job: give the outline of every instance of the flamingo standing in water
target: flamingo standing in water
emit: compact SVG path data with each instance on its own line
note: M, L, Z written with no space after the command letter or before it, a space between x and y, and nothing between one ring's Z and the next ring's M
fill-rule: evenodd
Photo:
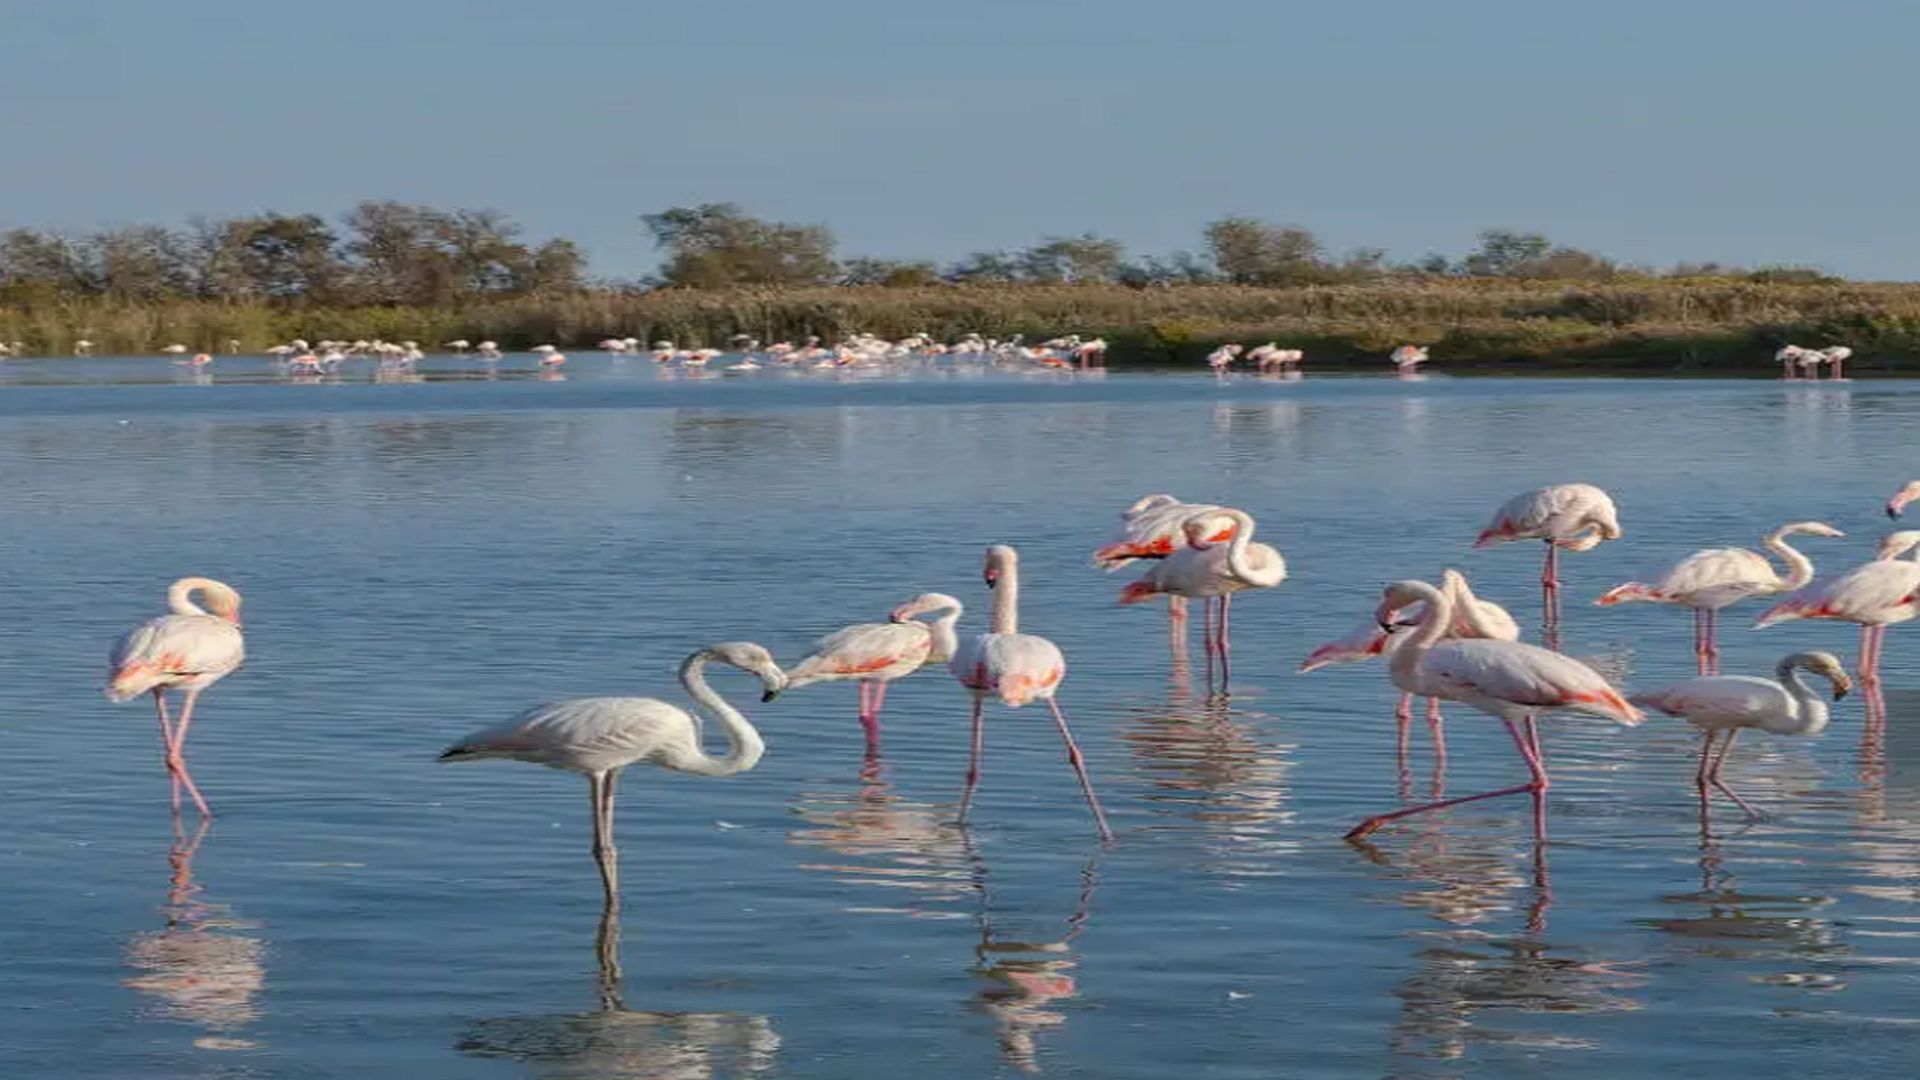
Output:
M1630 697L1631 701L1686 720L1703 732L1700 761L1695 778L1704 815L1711 788L1718 789L1735 802L1750 817L1760 816L1721 779L1721 772L1739 731L1751 728L1778 735L1818 736L1829 723L1829 707L1796 673L1803 669L1827 679L1835 702L1847 695L1852 685L1837 657L1825 651L1794 653L1777 662L1774 679L1746 676L1706 676ZM1713 754L1715 739L1722 733L1726 734L1717 755Z
M1533 796L1535 841L1545 841L1545 795L1550 783L1539 742L1535 716L1542 710L1563 709L1612 719L1629 726L1641 722L1643 715L1589 666L1556 652L1525 643L1493 640L1443 640L1456 615L1453 597L1429 583L1409 580L1388 585L1375 617L1384 628L1394 625L1402 609L1423 601L1429 615L1395 651L1390 662L1390 677L1405 692L1460 702L1502 719L1532 774L1529 783L1478 794L1447 799L1369 817L1346 834L1349 839L1360 839L1392 820L1468 802L1526 792Z
M1226 508L1190 517L1182 525L1188 546L1178 550L1152 566L1142 578L1126 586L1119 597L1122 604L1138 603L1160 594L1205 598L1210 602L1203 628L1203 646L1207 651L1210 669L1214 655L1219 656L1222 690L1230 684L1230 607L1233 595L1242 590L1274 588L1285 580L1288 566L1279 551L1270 545L1251 541L1256 523L1244 510ZM1210 540L1216 517L1233 522L1232 538L1223 546Z
M1383 627L1371 617L1348 635L1314 648L1297 670L1304 674L1330 665L1362 661L1377 656L1394 654L1408 639L1405 630L1420 625L1431 613L1421 605L1408 611L1404 620L1392 628ZM1454 600L1455 617L1445 636L1455 639L1519 640L1519 624L1503 606L1475 595L1464 575L1450 567L1443 572L1441 588ZM1403 691L1395 712L1398 745L1403 759L1407 752L1414 694ZM1439 697L1428 697L1427 719L1437 758L1444 762L1445 746Z
M1750 597L1790 592L1805 588L1814 578L1812 561L1785 542L1792 535L1809 535L1836 538L1845 534L1821 522L1800 522L1783 525L1763 538L1763 545L1781 558L1789 570L1783 578L1763 554L1741 548L1702 549L1677 562L1656 584L1629 582L1608 591L1594 602L1601 607L1627 602L1667 603L1693 609L1696 664L1700 675L1718 674L1717 618L1719 610Z
M222 582L202 577L185 577L174 582L166 595L170 614L147 621L119 638L110 655L110 675L104 691L111 701L122 702L149 692L153 695L160 724L175 813L180 810L180 793L183 785L203 818L212 812L186 768L184 744L197 698L205 689L240 667L245 657L241 627L239 592ZM183 702L177 723L170 721L165 698L167 689L183 690ZM195 594L204 598L206 608L193 600Z
M1065 660L1058 647L1045 638L1018 632L1018 555L1011 546L995 545L987 549L983 578L994 594L990 631L962 642L949 663L949 670L973 696L971 754L958 819L966 821L979 778L984 741L983 705L987 696L998 696L1007 706L1018 707L1034 700L1046 700L1103 841L1112 839L1107 820L1096 796L1081 753L1055 695L1065 673Z
M1783 379L1790 381L1795 380L1800 376L1796 368L1811 351L1798 345L1789 344L1784 346L1775 353L1775 360L1782 364Z
M1225 508L1209 504L1185 503L1170 494L1152 494L1139 499L1121 514L1121 526L1115 539L1095 551L1092 557L1095 565L1110 571L1122 568L1137 560L1165 559L1186 543L1185 525L1189 520L1204 515L1212 526L1207 540L1216 543L1231 539L1234 525L1224 514ZM1183 650L1186 637L1187 605L1185 597L1169 593L1168 598L1169 629L1177 650Z
M1416 374L1420 364L1429 361L1428 347L1406 344L1395 349L1390 355L1391 361L1395 364L1397 373L1403 376L1410 376Z
M1844 378L1844 362L1852 356L1853 350L1849 347L1841 345L1826 346L1821 352L1829 366L1828 380L1840 380Z
M1622 533L1614 503L1605 491L1587 483L1567 483L1547 486L1515 496L1502 506L1476 540L1475 549L1517 540L1540 539L1548 545L1542 576L1545 641L1550 648L1558 646L1560 609L1559 600L1558 551L1587 551L1606 540L1618 539Z
M860 693L859 720L865 733L868 757L879 755L879 717L889 683L919 670L925 664L949 661L957 648L956 622L964 610L960 601L946 594L925 593L892 610L889 622L852 625L818 640L814 652L787 670L788 689L825 681L858 680ZM916 616L936 612L941 614L930 623L919 621Z
M1826 619L1853 622L1862 626L1859 668L1860 681L1872 693L1879 688L1879 668L1886 626L1911 620L1920 609L1920 561L1899 558L1920 545L1920 530L1890 533L1881 543L1874 560L1825 583L1802 590L1772 606L1755 624L1756 629L1795 619Z
M708 662L720 662L759 677L764 690L763 701L772 701L786 685L785 676L766 649L754 643L728 641L690 654L680 666L680 680L689 695L716 717L729 742L728 752L715 758L701 748L699 721L682 708L654 698L604 697L570 699L534 708L500 726L484 729L456 742L438 757L443 761L507 758L580 773L588 777L593 821L593 853L599 866L608 910L618 907L618 853L613 840L614 792L622 768L643 762L686 773L720 778L753 769L764 753L764 743L753 725L706 684L704 672Z

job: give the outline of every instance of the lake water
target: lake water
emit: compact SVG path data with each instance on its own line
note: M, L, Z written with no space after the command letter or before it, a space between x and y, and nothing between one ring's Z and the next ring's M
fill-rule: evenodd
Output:
M1920 384L1329 378L1284 383L1178 374L667 377L646 360L582 356L550 383L512 359L492 378L466 360L433 360L427 382L291 385L268 364L221 358L208 386L155 359L0 363L0 468L9 618L0 623L6 830L0 858L0 1076L147 1077L1060 1077L1909 1075L1920 1008L1920 734L1920 634L1889 635L1889 739L1867 744L1854 698L1820 740L1744 740L1727 774L1769 817L1751 825L1723 805L1704 839L1690 785L1694 740L1679 721L1548 720L1552 844L1536 854L1523 798L1390 825L1361 848L1340 837L1360 817L1427 795L1435 781L1422 732L1405 776L1393 758L1392 692L1378 662L1295 675L1304 653L1366 617L1384 581L1458 566L1533 627L1540 545L1468 550L1495 505L1528 486L1584 478L1616 493L1627 537L1567 560L1567 648L1642 688L1690 674L1689 618L1669 608L1591 608L1591 596L1706 544L1751 544L1778 522L1822 518L1850 535L1802 545L1825 571L1870 558L1887 494L1920 471ZM934 588L973 604L962 630L983 624L980 550L998 540L1023 551L1023 629L1053 637L1070 659L1063 696L1118 836L1099 847L1044 711L990 709L983 785L970 830L951 824L966 757L968 703L942 671L897 683L886 704L884 767L863 772L853 687L827 684L745 707L770 746L758 770L725 781L630 770L619 807L626 904L611 987L595 946L601 913L581 779L516 763L435 764L449 740L544 699L595 692L681 697L674 666L701 644L747 637L793 661L814 637ZM1156 490L1248 507L1293 566L1289 582L1236 603L1234 693L1214 699L1169 662L1162 609L1113 603L1125 579L1085 565L1122 505ZM187 573L222 577L245 593L249 664L202 699L188 754L218 817L204 837L174 836L151 709L98 693L108 644ZM1497 721L1451 707L1449 793L1518 783L1525 773ZM1761 673L1794 648L1855 649L1849 626L1799 623L1752 633L1753 604L1724 619L1724 670ZM720 692L752 702L751 680L727 673Z

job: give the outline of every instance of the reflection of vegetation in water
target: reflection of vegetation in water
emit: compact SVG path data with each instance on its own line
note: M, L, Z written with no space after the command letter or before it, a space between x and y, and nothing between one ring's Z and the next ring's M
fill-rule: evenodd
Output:
M234 1035L259 1018L259 1007L255 999L265 986L265 942L238 932L256 925L236 918L228 906L204 900L202 887L193 880L193 859L210 823L203 819L191 838L182 832L176 816L174 842L169 852L170 874L163 929L135 934L126 949L126 964L139 973L122 981L123 985L154 998L156 1016L199 1026L207 1031L195 1044L205 1049L246 1049L257 1044Z

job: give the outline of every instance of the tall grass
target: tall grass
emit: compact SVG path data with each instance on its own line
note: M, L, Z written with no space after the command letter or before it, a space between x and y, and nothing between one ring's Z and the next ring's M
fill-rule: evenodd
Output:
M296 338L415 340L430 350L453 338L490 339L519 350L544 341L571 348L609 337L674 340L680 346L721 345L740 332L767 342L817 335L829 341L860 331L891 337L923 332L948 340L970 332L998 338L1073 333L1110 339L1115 361L1187 361L1224 340L1267 341L1307 349L1312 363L1371 362L1402 341L1431 343L1436 358L1494 363L1559 359L1689 367L1764 365L1779 343L1849 343L1870 366L1920 359L1920 284L1791 284L1703 278L1571 286L1563 282L1441 279L1279 289L1218 285L1136 289L1110 285L871 287L657 291L643 294L597 291L486 302L458 308L390 307L331 308L185 301L138 305L86 299L0 310L0 341L22 341L30 352L64 355L83 337L103 352L145 354L175 341L197 350L223 351L231 340L248 352Z

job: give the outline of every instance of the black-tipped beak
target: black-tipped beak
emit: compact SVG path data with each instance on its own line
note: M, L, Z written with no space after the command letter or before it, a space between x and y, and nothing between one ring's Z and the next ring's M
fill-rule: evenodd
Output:
M1393 633L1395 629L1395 624L1390 620L1377 620L1377 624L1382 631L1389 634Z
M774 701L781 693L781 689L773 689L771 688L764 691L762 698L762 703L769 703Z
M1833 700L1838 701L1843 699L1849 694L1849 688L1845 686L1836 686L1833 691Z
M1884 508L1887 515L1891 519L1897 520L1900 514L1898 510L1890 504Z

